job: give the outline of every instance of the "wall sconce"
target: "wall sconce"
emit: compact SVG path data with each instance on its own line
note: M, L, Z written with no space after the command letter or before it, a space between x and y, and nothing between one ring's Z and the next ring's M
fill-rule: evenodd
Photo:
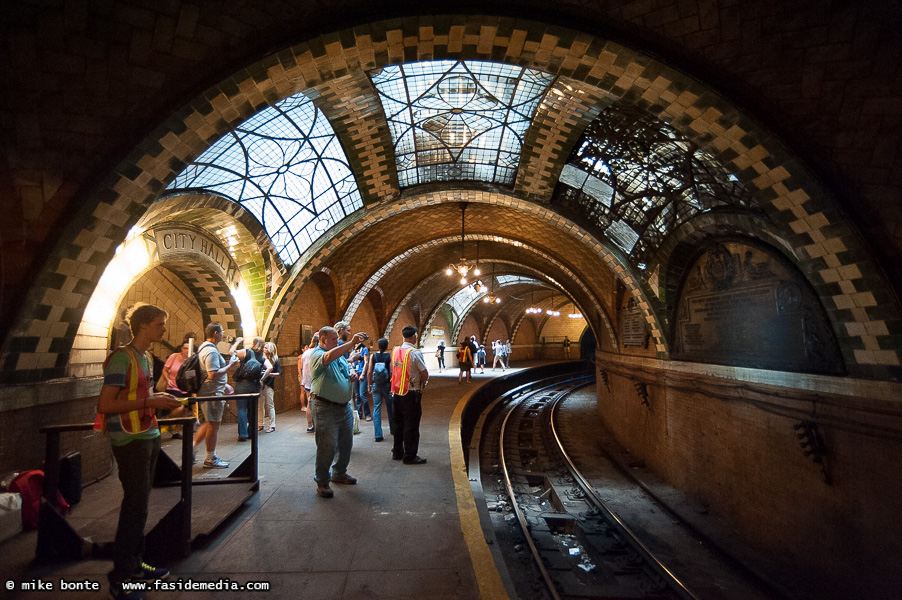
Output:
M650 410L649 396L647 386L645 382L636 382L634 385L637 392L637 397L641 400L641 404L645 406Z
M803 455L811 458L813 462L821 467L824 481L827 485L832 485L832 480L828 472L825 459L827 452L826 446L820 433L816 422L806 420L793 425L793 429L798 432L796 436L803 450Z

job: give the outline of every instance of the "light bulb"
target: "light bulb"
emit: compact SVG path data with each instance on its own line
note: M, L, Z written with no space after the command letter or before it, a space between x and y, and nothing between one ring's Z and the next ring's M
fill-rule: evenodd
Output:
M449 276L452 275L453 272L450 266L446 269L445 273Z
M495 303L500 304L501 302L500 296L499 298L496 298Z
M461 265L459 268L459 273L460 273L462 277L467 277L466 276L468 272L468 267L465 265Z
M489 299L488 296L484 296L483 298L483 302L485 303L489 303Z
M461 285L465 285L467 284L467 280L466 277L462 277L460 280Z
M481 274L481 270L477 267L473 272L475 276L480 276Z

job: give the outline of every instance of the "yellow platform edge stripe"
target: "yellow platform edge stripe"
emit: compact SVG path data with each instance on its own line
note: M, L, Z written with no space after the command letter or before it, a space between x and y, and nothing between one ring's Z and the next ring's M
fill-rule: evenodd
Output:
M449 424L449 437L450 459L461 528L469 551L482 600L510 600L496 566L481 526L470 484L460 435L462 414L464 409L474 392L472 391L463 396L455 408Z

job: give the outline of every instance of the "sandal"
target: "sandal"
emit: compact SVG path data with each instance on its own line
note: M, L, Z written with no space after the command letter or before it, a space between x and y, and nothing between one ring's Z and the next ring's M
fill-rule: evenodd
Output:
M275 427L273 427L275 426L271 427L266 431L269 433L275 432Z

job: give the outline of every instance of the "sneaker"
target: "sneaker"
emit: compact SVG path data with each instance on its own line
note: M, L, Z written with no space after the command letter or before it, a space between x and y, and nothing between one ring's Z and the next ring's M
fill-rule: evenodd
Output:
M214 456L212 460L205 459L203 464L203 468L229 468L229 463L222 460L218 457Z
M147 597L143 591L133 590L124 590L121 583L110 583L109 585L109 593L114 600L143 600Z
M412 458L405 458L403 461L404 464L412 465L423 464L427 463L427 459L419 457L420 456L416 456Z
M156 568L144 562L140 562L138 569L130 578L131 581L151 581L164 578L169 575L169 571L164 568Z
M382 436L374 438L375 443L376 442L382 442L384 439L385 438L381 437Z
M338 484L343 484L352 485L357 483L357 479L351 476L346 474L338 476L331 476L331 482Z
M314 433L315 431L315 427L308 427L306 430L307 433Z
M238 440L238 442L247 442L251 439L248 437L239 437Z
M333 491L328 484L324 485L317 485L317 494L321 497L326 498L330 498L334 496L334 492Z

